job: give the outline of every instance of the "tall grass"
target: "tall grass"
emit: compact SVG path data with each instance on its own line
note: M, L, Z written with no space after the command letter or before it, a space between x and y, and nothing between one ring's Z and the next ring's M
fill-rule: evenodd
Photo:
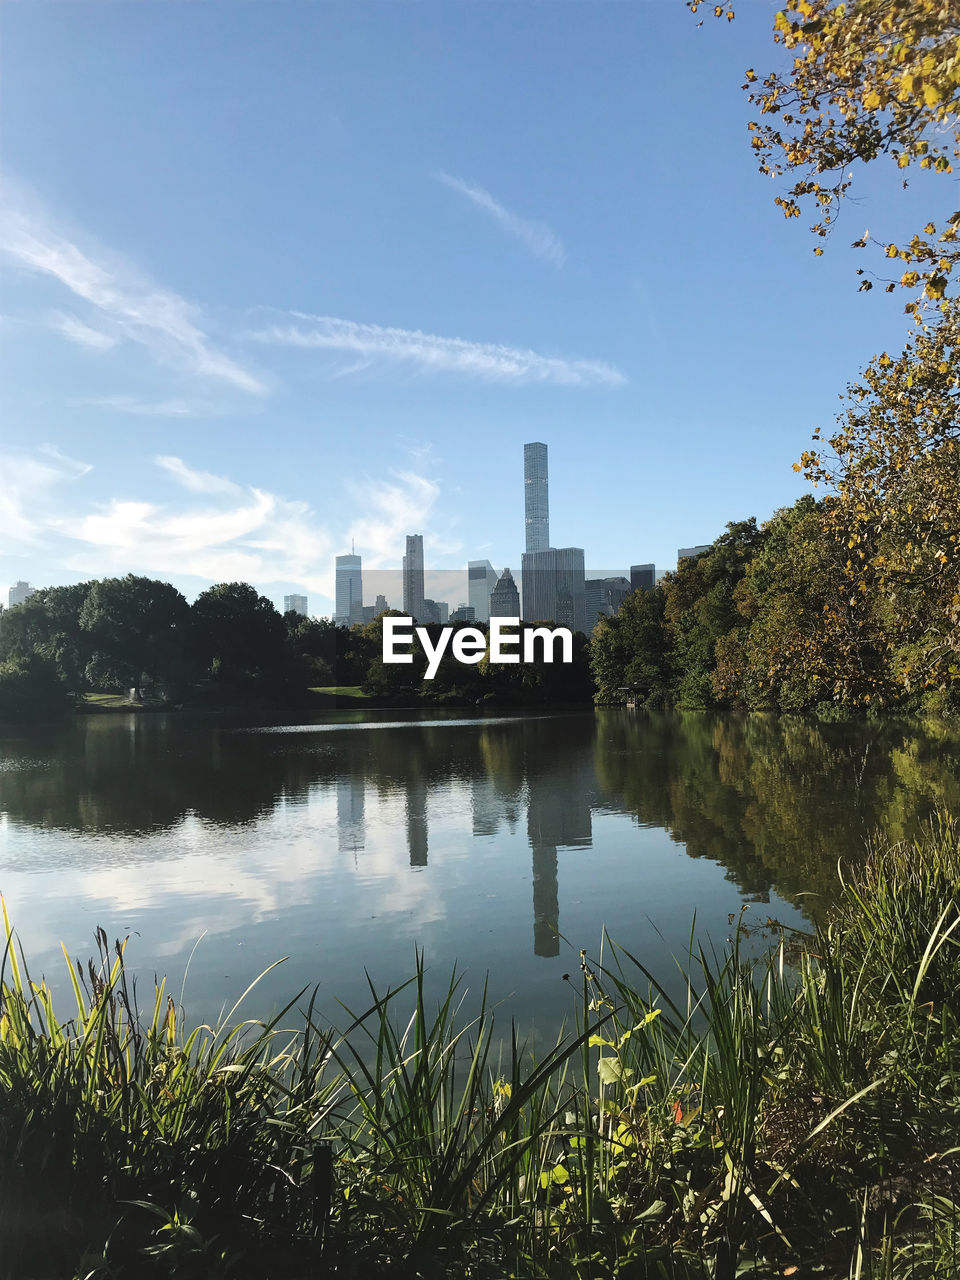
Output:
M875 844L861 868L842 871L841 901L817 934L782 941L758 960L743 954L740 928L725 952L689 948L681 996L672 996L638 959L606 937L595 959L581 952L573 1028L537 1059L513 1027L502 1040L484 991L472 1010L456 974L434 1005L425 993L422 955L409 982L381 992L371 983L367 1008L346 1012L342 1031L320 1024L306 990L269 1022L236 1020L239 1003L220 1026L186 1029L161 982L142 1014L125 965L125 947L98 933L99 960L70 968L76 1010L60 1021L47 986L33 982L7 918L0 981L0 1277L8 1278L421 1276L682 1279L819 1275L844 1280L916 1280L960 1274L960 1037L960 832L943 817L913 844Z

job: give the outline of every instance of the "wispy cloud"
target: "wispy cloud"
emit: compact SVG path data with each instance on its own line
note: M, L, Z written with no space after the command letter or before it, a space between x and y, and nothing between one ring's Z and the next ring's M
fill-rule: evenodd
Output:
M426 476L406 470L394 472L388 479L375 480L368 478L361 482L347 482L347 490L364 514L354 521L348 534L364 552L364 564L372 568L398 568L405 535L415 530L421 530L428 521L440 493L439 485Z
M129 395L106 395L108 396L88 397L71 403L137 416L190 418L211 415L220 411L215 405L178 399L152 401Z
M179 581L192 577L203 583L244 579L264 589L275 583L295 584L309 591L318 609L320 596L333 602L334 558L352 534L368 568L399 566L404 535L413 528L425 531L434 551L441 550L442 538L431 536L431 514L440 492L436 482L411 470L357 482L354 494L365 512L347 533L321 518L309 504L194 467L178 456L158 455L152 462L182 490L169 501L148 501L129 491L98 502L76 485L92 468L49 447L40 450L0 452L0 469L6 480L0 491L0 517L7 552L27 551L34 559L42 546L44 562L53 569L94 577L136 572Z
M476 377L493 382L522 383L548 383L571 386L620 386L626 381L623 374L605 362L546 356L534 351L425 333L419 330L409 330L355 322L328 316L313 316L293 311L292 316L305 324L274 324L247 334L248 339L260 343L312 350L323 350L347 353L368 363L408 364L424 372L452 373Z
M57 310L51 314L50 326L70 342L90 349L104 351L109 350L117 345L118 339L79 320L76 316Z
M240 487L227 478L216 474L191 468L179 456L159 455L153 459L154 463L170 475L189 491L197 493L229 493L233 494L241 492Z
M0 454L0 473L5 478L0 487L0 526L4 531L6 545L31 547L42 541L43 532L55 521L65 487L71 482L80 479L92 469L90 465L67 456L53 446L44 445L34 451L5 451Z
M507 232L522 243L527 250L536 257L556 267L562 267L566 260L566 250L559 236L548 226L542 222L525 219L505 207L485 188L441 171L434 174L435 179L463 196L476 206L488 214Z
M198 308L174 292L153 285L128 266L106 261L105 257L85 250L54 228L49 219L8 182L8 190L0 207L0 252L27 271L53 279L95 310L99 328L65 315L58 328L67 337L90 346L125 339L144 345L155 357L247 393L260 394L266 390L264 383L217 347L205 331Z

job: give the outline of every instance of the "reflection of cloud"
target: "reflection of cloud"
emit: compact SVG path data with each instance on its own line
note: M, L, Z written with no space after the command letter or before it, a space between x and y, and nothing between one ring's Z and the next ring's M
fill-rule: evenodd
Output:
M194 373L220 381L247 393L263 393L263 383L215 346L203 327L198 308L173 292L150 284L129 267L98 259L61 234L39 210L27 207L29 201L8 182L7 194L0 208L0 251L26 271L55 280L92 308L98 324L105 327L107 332L64 314L55 327L72 341L102 349L123 339L140 343L162 362L178 364Z
M487 213L512 236L521 242L528 251L536 257L561 268L566 260L566 251L561 240L546 224L522 218L509 210L498 201L485 189L443 172L437 172L435 178L466 198L475 206Z
M316 351L340 352L363 358L366 363L384 366L406 364L426 373L455 373L494 382L539 383L572 386L619 386L626 382L624 375L608 364L598 361L560 358L498 344L479 342L325 316L289 313L304 324L274 324L247 334L250 341Z
M362 893L364 917L377 917L390 932L421 928L446 918L447 912L440 885L410 874L406 848L396 834L404 828L403 794L367 793L367 844L352 857L337 849L336 788L316 785L294 813L282 806L244 828L240 847L236 828L187 815L172 827L144 839L124 838L107 843L96 837L75 836L65 857L62 832L33 829L31 870L6 877L5 894L13 923L31 955L56 956L62 939L71 953L90 951L87 935L101 922L110 936L159 914L163 932L152 945L153 956L185 956L202 933L209 938L266 923L313 901L336 915L338 902ZM63 932L56 924L55 903L71 904L63 910ZM77 916L90 922L82 938L75 937ZM131 955L137 967L145 958L138 944ZM35 916L32 904L42 898L44 906Z

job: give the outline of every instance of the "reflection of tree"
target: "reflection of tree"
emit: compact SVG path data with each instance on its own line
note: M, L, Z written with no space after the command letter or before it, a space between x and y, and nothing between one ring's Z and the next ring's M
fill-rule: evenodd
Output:
M762 895L771 889L815 914L836 889L838 859L859 856L869 833L881 826L898 839L911 834L936 803L957 806L960 801L960 742L942 735L936 743L922 730L901 725L814 725L792 718L755 715L743 718L691 714L664 716L601 712L597 740L597 777L613 802L634 813L640 821L668 829L691 856L718 860L746 894Z
M429 800L452 783L470 792L472 834L489 840L517 827L526 809L526 832L533 863L534 944L537 955L556 955L562 849L590 846L596 807L632 813L640 823L666 829L691 856L717 861L746 894L761 896L773 889L808 910L835 890L837 859L859 855L866 835L880 825L896 838L908 837L935 804L960 811L960 737L941 727L812 725L792 718L638 714L606 708L600 712L471 724L423 725L267 734L234 732L220 719L154 716L82 717L65 729L32 731L0 744L0 807L14 822L78 833L140 836L174 827L189 813L213 825L239 827L271 814L281 798L302 799L319 787L335 798L340 849L363 848L366 797L404 798L406 830L396 834L412 866L427 867ZM97 858L156 858L176 843L99 841ZM65 840L55 856L70 859L72 846Z

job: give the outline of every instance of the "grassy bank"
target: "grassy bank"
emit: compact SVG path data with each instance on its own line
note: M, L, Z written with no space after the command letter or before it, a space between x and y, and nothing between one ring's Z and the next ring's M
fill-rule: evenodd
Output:
M238 1022L235 1009L221 1027L185 1029L162 984L140 1012L120 948L99 935L99 961L71 971L77 1010L69 1023L58 1021L45 986L32 984L8 924L0 1009L0 1276L34 1278L400 1276L713 1278L793 1276L925 1278L960 1272L960 1035L958 1031L960 828L943 818L914 845L876 845L864 866L846 879L831 921L815 934L748 963L735 941L724 954L690 956L686 999L672 1004L640 963L608 941L572 975L580 1024L537 1062L514 1033L504 1054L482 996L469 1011L455 977L440 1007L427 1006L421 965L410 982L390 992L371 991L369 1008L345 1015L342 1031L317 1025L307 991L268 1024Z

